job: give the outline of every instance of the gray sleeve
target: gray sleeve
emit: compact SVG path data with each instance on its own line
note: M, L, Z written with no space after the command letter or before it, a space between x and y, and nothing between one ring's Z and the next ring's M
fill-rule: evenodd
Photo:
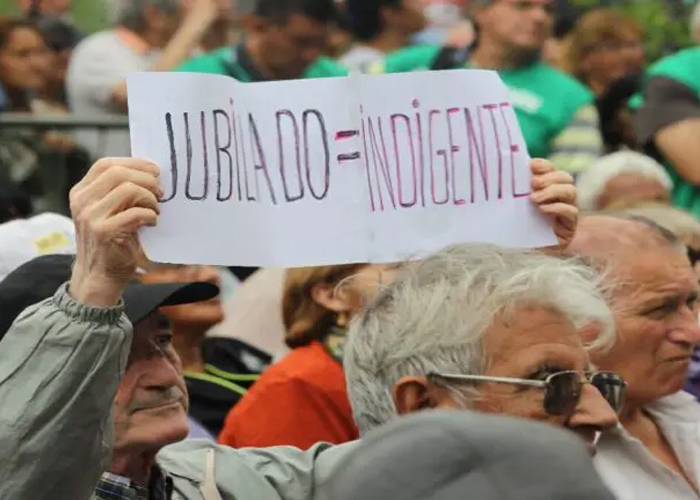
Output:
M0 499L64 499L79 500L89 498L110 456L113 437L111 410L117 387L126 366L131 342L132 328L120 306L108 309L95 309L75 302L67 293L67 285L63 285L53 297L25 310L15 322L0 344Z
M323 495L324 485L339 463L358 443L352 442L336 446L320 443L305 451L290 447L250 448L236 449L199 440L183 442L165 447L157 457L158 464L173 477L175 492L182 498L203 498L199 490L210 483L222 498L250 498L270 500L332 500ZM214 456L211 474L207 470L207 454L213 451Z
M656 134L664 128L687 119L700 118L700 99L695 91L681 82L667 77L655 76L648 81L644 94L644 103L637 111L634 118L634 127L637 140L641 146L650 146Z

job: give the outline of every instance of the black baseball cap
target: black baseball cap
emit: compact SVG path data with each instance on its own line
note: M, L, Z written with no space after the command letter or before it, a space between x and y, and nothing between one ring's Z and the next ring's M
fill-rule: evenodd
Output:
M6 276L0 283L0 340L5 335L16 318L28 307L53 296L60 286L70 280L75 255L46 255L34 259L24 264ZM137 324L160 307L200 302L215 298L219 293L219 288L214 284L202 282L145 284L134 281L126 289L123 295L126 315L132 324Z

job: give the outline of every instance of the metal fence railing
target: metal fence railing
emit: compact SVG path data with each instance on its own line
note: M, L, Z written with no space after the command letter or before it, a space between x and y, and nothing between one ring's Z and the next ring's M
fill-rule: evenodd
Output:
M79 129L110 130L124 130L128 129L128 119L126 115L112 115L96 117L67 114L68 115L42 115L22 113L0 113L0 131L7 128L30 127L40 129L69 131Z
M93 160L105 156L115 156L112 146L115 134L126 138L119 143L124 145L118 148L120 157L128 154L128 119L126 115L95 116L70 114L62 115L15 113L0 113L0 182L11 182L25 188L33 198L37 209L61 212L65 213L68 209L67 193L71 186L80 179ZM76 142L75 147L68 151L60 151L49 148L44 140L48 132L68 135ZM83 141L85 133L90 136L89 144Z

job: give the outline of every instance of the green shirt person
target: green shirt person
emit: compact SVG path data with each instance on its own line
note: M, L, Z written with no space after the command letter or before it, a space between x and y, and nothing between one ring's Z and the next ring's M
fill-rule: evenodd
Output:
M244 40L233 47L225 47L188 60L176 70L180 71L227 75L244 82L344 76L348 73L345 68L322 55L327 46L330 24L335 19L336 13L333 0L256 0L254 10L247 22Z
M649 153L663 161L674 182L672 193L672 200L675 205L692 213L694 217L700 219L700 145L700 52L700 48L694 47L676 53L660 60L650 67L647 73L643 93L633 98L630 104L636 111L634 119L635 131L638 142Z
M435 46L416 46L394 52L369 69L369 73L388 73L442 69L477 68L497 70L505 84L509 87L513 104L531 156L550 158L559 169L575 173L584 169L602 153L602 140L592 93L578 81L541 61L539 55L553 22L554 1L542 0L526 2L514 0L479 0L474 3L474 19L478 27L478 43L471 51Z
M248 18L244 40L234 46L221 48L185 61L176 71L226 75L242 82L255 82L279 80L346 76L348 72L343 66L322 55L327 46L330 25L336 17L334 0L256 0L253 14ZM232 272L238 276L248 276L258 269L254 268L231 267Z

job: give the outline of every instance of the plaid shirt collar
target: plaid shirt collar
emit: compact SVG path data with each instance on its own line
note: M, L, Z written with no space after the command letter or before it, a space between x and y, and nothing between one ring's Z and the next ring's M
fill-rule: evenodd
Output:
M166 475L156 466L154 466L151 475L148 486L139 485L127 478L106 472L102 476L93 493L92 500L170 500L172 497L173 483L171 478Z

